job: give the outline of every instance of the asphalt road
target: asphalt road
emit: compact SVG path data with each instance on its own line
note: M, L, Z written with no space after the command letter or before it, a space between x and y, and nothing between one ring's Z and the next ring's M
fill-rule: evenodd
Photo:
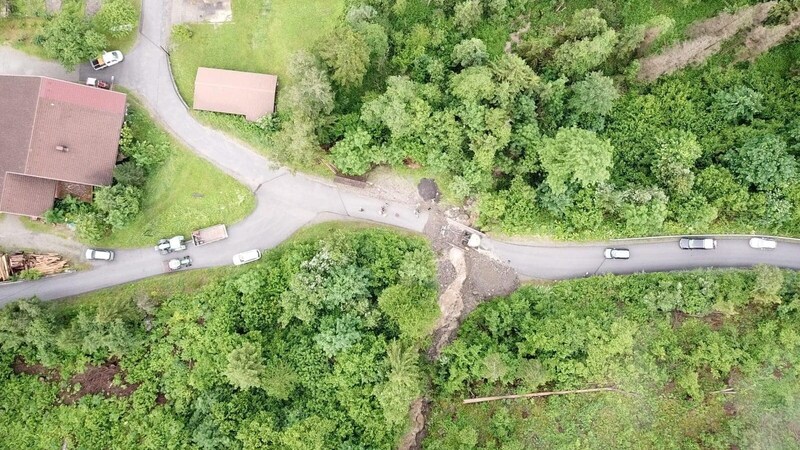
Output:
M749 238L720 236L716 250L682 250L678 244L678 238L660 239L649 241L612 242L606 245L564 246L532 246L491 241L486 245L498 258L512 266L523 279L565 279L605 273L626 274L646 272L658 272L702 268L721 268L750 267L757 264L768 264L791 269L800 269L800 243L794 240L780 240L775 250L755 250L748 245ZM603 255L605 248L626 248L630 250L630 260L606 260Z
M367 220L420 232L428 219L426 214L414 215L414 205L390 203L386 215L378 214L384 199L369 196L308 175L294 174L284 168L275 166L251 149L221 133L197 123L187 110L173 86L166 53L171 0L143 0L140 36L136 46L119 65L102 72L104 78L114 75L116 82L135 92L164 126L196 153L251 188L256 195L257 205L253 214L240 223L229 226L229 239L202 247L192 247L178 255L188 254L194 259L194 269L231 264L232 254L255 248L273 248L303 226L316 221L342 219ZM523 279L564 279L602 273L626 273L676 270L703 267L742 267L762 263L796 269L800 268L799 243L781 242L775 251L750 250L746 239L721 239L716 250L680 250L676 239L654 242L615 243L608 246L630 248L630 260L605 260L603 256L604 245L531 246L488 240L484 243L489 252L515 269ZM148 248L118 251L116 261L109 263L95 263L92 270L56 276L32 282L12 283L0 286L0 305L19 298L34 296L47 300L79 294L162 274L162 261L169 259ZM76 73L61 73L46 63L18 52L3 52L0 73L31 74L32 67L47 71L46 75L74 80ZM83 66L79 71L81 81L94 72Z

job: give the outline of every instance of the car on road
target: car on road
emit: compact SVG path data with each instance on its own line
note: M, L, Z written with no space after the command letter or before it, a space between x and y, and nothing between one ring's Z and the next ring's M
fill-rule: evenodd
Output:
M112 250L92 249L87 249L85 253L85 258L88 260L96 260L113 261L115 256L114 252Z
M260 259L262 255L260 250L254 249L248 251L237 254L233 256L233 264L237 266L256 261Z
M604 255L606 259L630 259L630 251L627 249L608 248L604 250Z
M777 243L775 240L763 238L756 237L749 240L749 247L756 249L774 249L777 247Z
M715 249L717 245L717 241L712 238L680 238L679 244L681 249L692 250L698 249L707 250Z

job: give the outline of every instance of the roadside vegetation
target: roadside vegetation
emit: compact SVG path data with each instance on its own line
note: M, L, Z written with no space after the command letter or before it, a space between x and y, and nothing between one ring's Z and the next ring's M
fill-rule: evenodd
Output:
M747 271L738 270L596 277L541 287L526 287L510 296L480 306L463 324L455 341L443 351L432 378L435 392L424 449L634 448L698 448L711 449L754 448L787 449L800 447L800 403L800 277L797 273L763 266ZM613 391L463 404L465 398L592 388L611 387Z
M336 26L306 51L295 54L286 70L293 83L280 89L280 113L253 125L237 118L213 116L212 123L267 150L270 156L296 168L318 167L325 159L346 174L361 175L378 165L417 167L440 180L451 199L475 204L481 229L503 233L543 235L566 239L587 239L689 232L723 232L800 233L800 185L796 178L800 136L797 105L800 45L795 37L753 62L736 60L743 35L725 41L725 49L698 68L688 68L650 83L641 82L640 60L683 39L690 24L756 2L697 1L571 2L412 0L401 2L352 2ZM783 23L800 5L791 0L782 0L768 16L767 23Z
M309 233L265 254L261 262L248 267L182 274L108 290L62 304L43 304L34 300L21 301L0 309L0 427L2 442L10 448L103 448L262 448L313 449L332 448L392 448L407 426L409 404L424 389L421 352L438 317L434 257L425 240L373 229L362 231L343 230Z
M175 142L172 138L156 125L145 109L129 94L129 110L120 145L120 151L125 158L114 170L114 185L96 189L92 204L69 198L57 202L54 208L45 214L45 220L50 223L75 223L78 237L89 243L112 247L133 247L151 245L159 237L187 233L193 229L220 223L234 223L244 218L253 210L255 203L252 193L243 185Z
M95 14L87 16L86 3L78 0L63 0L60 11L48 12L44 0L10 0L10 17L0 20L0 42L9 44L18 49L37 55L57 60L70 70L79 64L96 57L105 49L119 49L125 51L129 49L135 40L141 6L140 0L106 0Z
M393 448L408 426L408 404L423 394L432 399L424 448L436 449L581 447L586 448L793 448L797 446L800 345L800 274L760 265L752 270L705 270L681 273L597 277L522 288L514 294L479 306L459 329L458 336L433 363L422 356L438 314L433 256L425 241L382 230L349 229L328 224L305 230L249 267L195 271L135 283L59 302L19 301L0 310L0 432L3 442L14 448L74 447L107 448L110 443L127 448ZM609 387L601 392L463 404L466 398Z

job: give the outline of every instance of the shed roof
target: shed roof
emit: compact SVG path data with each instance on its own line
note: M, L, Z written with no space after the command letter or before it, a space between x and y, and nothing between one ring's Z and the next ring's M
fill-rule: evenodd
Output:
M201 67L197 71L195 84L193 109L244 115L249 121L255 121L267 114L272 114L274 110L275 98L278 78L274 75Z

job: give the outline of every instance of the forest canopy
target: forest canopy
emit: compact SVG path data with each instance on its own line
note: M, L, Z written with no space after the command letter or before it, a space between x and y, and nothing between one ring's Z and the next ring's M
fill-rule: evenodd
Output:
M560 11L554 3L523 0L410 0L400 1L367 0L352 3L338 28L312 52L296 55L293 76L303 81L287 89L282 127L272 139L286 161L303 164L321 156L318 148L328 149L328 157L342 172L359 176L378 164L417 167L442 181L450 200L476 199L479 226L487 230L571 238L601 238L672 233L759 231L790 234L800 232L800 184L796 179L800 134L799 103L793 100L800 94L800 45L793 39L754 62L735 63L733 52L722 52L701 67L687 69L646 84L638 79L639 59L682 37L673 18L652 12L648 2L593 2L596 7ZM725 9L727 2L686 2L681 22ZM776 11L796 7L784 0Z
M425 449L628 448L796 448L800 442L796 433L800 411L800 275L764 265L749 271L736 270L598 277L559 283L553 286L523 288L508 297L481 305L462 325L457 339L443 351L434 375L435 397ZM590 388L613 387L617 391L462 405L463 398Z
M420 353L439 314L432 252L424 241L380 230L337 232L325 238L296 241L266 254L263 263L212 282L195 293L164 296L110 294L96 305L82 304L65 314L32 298L0 308L0 439L7 448L58 448L64 439L70 448L199 448L203 449L280 448L292 449L355 448L392 448L407 426L409 405L424 390Z

